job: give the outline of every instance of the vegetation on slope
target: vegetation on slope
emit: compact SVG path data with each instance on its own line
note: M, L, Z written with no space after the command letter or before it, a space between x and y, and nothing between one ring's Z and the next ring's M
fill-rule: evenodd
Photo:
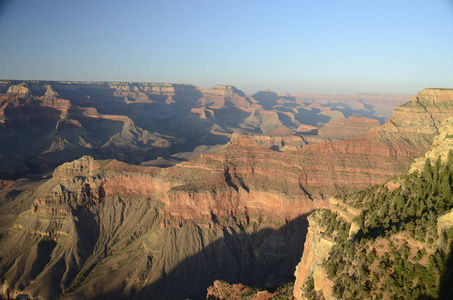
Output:
M278 288L274 290L261 290L258 288L254 288L240 284L230 284L224 281L216 280L213 285L208 288L207 300L282 300L291 299L293 291L293 283L289 283Z
M369 298L380 299L417 299L421 297L429 299L445 298L450 294L444 283L451 277L451 258L448 257L453 239L453 227L438 227L438 218L453 209L453 156L450 150L446 164L439 159L432 163L427 159L422 172L416 172L402 176L386 185L380 185L361 192L346 196L342 199L347 205L361 209L362 213L352 221L361 227L353 239L347 240L346 225L333 213L324 212L321 222L328 224L324 237L337 242L324 266L330 279L334 282L333 293L339 299L365 299ZM305 294L315 295L308 279L305 286Z

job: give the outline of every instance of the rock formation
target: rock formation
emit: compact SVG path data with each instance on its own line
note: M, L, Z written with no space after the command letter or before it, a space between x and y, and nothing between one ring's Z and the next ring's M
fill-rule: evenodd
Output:
M381 94L375 94L360 93L352 95L340 95L318 94L294 94L293 96L297 102L301 102L316 103L325 106L332 106L337 111L342 111L343 113L362 112L362 116L369 117L368 113L373 114L373 110L378 117L388 118L392 116L395 105L397 106L401 105L409 101L412 96L406 95L392 95L392 96Z
M331 250L335 242L322 234L326 231L326 228L320 224L319 218L322 218L322 214L318 211L308 216L309 225L305 243L303 255L300 262L297 266L295 272L296 280L294 284L294 297L297 299L305 299L303 293L304 285L309 279L313 280L314 289L326 299L331 299L333 283L328 277L325 270L322 266L328 258Z
M207 300L221 300L236 299L259 300L282 299L289 299L292 294L292 286L286 286L274 292L264 291L258 289L245 286L242 284L229 284L223 281L216 280L213 285L208 288Z
M434 163L439 157L443 163L448 159L448 153L450 149L453 149L453 116L444 120L441 125L439 129L439 134L440 135L436 136L430 149L425 153L424 157L417 158L411 166L410 169L411 172L417 171L422 171L426 159L430 159Z
M320 129L319 129L317 138L324 140L330 140L330 141L351 139L352 138L363 135L370 131L372 129L380 125L379 120L362 117L351 116L347 118L341 118L331 121L327 123Z

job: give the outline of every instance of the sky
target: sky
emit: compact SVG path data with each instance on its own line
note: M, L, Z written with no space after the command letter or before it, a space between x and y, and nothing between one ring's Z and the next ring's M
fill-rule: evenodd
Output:
M105 0L0 0L0 79L98 81L122 81L188 83L203 87L211 87L217 84L233 85L249 94L268 88L277 92L302 93L329 93L350 94L358 92L414 94L428 87L453 87L453 0L272 0L171 0L149 1L133 0L127 1Z

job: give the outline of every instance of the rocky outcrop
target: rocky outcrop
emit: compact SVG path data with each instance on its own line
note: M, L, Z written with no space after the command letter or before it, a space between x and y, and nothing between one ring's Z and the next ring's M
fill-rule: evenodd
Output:
M341 118L334 121L329 122L318 131L318 137L323 140L344 140L354 138L365 134L374 128L380 125L379 120L363 117L351 116L347 118Z
M245 93L233 86L227 85L217 85L210 89L199 89L202 93L202 97L197 102L202 106L211 109L224 109L230 107L234 107L243 111L249 111L254 104L249 97L246 97Z
M269 90L264 90L256 93L252 96L264 109L268 110L272 109L275 105L277 105L279 98L278 94Z
M452 101L453 97L453 89L439 88L428 88L426 89L425 89L417 95L418 100L420 100L430 102L434 104L437 103L448 102Z
M8 88L7 93L11 95L16 95L20 97L24 97L29 95L30 91L26 84L24 83L21 84L13 85Z
M313 278L314 286L314 290L322 295L326 299L335 299L332 295L333 282L328 277L323 267L324 261L329 258L329 253L334 245L334 241L330 240L323 235L325 228L319 223L319 219L321 216L319 212L315 212L308 217L309 225L302 258L299 264L297 265L295 273L296 280L294 284L294 288L293 295L295 299L309 299L304 290L304 285L310 276Z
M274 150L283 151L294 151L302 149L302 147L308 144L308 143L303 137L293 134L293 132L286 127L280 126L275 129L267 134L249 134L250 138L251 138L256 142L257 146L263 147Z
M294 274L296 278L294 285L293 295L295 299L311 299L313 295L326 299L336 299L333 294L332 290L334 283L329 277L324 267L326 260L328 260L333 246L337 243L335 240L335 234L326 234L326 232L331 232L329 225L325 223L326 216L325 212L319 210L308 216L309 225L304 247L304 251L301 260L297 266ZM335 222L344 221L351 224L347 238L353 239L361 226L355 222L355 218L360 215L361 210L347 205L337 198L329 199L331 212L337 216ZM307 292L307 281L312 281L313 285L311 294Z
M297 132L300 132L302 134L317 135L318 133L318 128L314 126L302 124L298 127Z
M219 300L238 299L257 300L280 299L286 299L290 298L291 294L292 288L286 286L274 292L264 291L254 288L249 287L242 284L230 284L226 282L217 280L209 287L206 299L209 300Z
M439 135L435 137L432 146L429 151L425 153L424 157L417 158L411 166L410 169L411 172L418 170L418 171L422 171L426 159L430 159L431 162L435 162L439 156L444 163L447 160L449 151L453 149L453 118L451 117L446 119L441 123L441 127L439 129Z
M245 97L245 93L239 90L234 86L228 85L217 85L210 89L204 89L204 93L208 95L225 96L231 97L235 95L239 96L240 97Z

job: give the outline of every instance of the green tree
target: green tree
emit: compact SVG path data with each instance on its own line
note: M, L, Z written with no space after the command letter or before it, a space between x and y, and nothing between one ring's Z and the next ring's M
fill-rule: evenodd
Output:
M432 182L433 178L433 176L430 159L428 158L426 158L423 168L422 174L425 179L429 182Z

